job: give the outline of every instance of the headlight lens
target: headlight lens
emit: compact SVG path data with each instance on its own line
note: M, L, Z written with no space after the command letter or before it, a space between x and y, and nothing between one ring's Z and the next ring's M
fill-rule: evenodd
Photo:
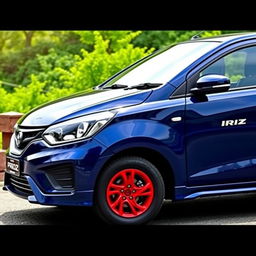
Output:
M108 112L103 112L89 115L77 118L57 124L49 127L42 135L45 141L51 145L54 145L66 143L87 138L92 136L110 121L114 117L115 113L107 111Z

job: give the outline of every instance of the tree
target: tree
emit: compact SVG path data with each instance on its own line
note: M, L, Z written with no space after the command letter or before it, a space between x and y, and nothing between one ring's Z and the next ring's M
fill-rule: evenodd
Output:
M131 41L141 32L121 31L115 32L117 31L87 31L85 32L80 32L81 38L82 41L93 45L93 50L90 52L83 49L81 50L82 56L75 55L76 61L70 69L56 68L55 70L58 74L62 73L61 82L68 88L75 88L76 91L80 91L88 88L92 88L105 80L130 64L147 55L153 52L153 48L149 49L146 47L134 47Z
M26 48L31 47L33 35L34 35L35 31L23 31L25 38L25 46Z
M143 31L139 36L135 38L132 42L135 46L144 47L142 46L153 47L157 49L158 49L165 46L184 41L190 40L192 36L196 35L197 34L201 32L199 31L193 30L188 31L178 30L162 31L154 30L152 31ZM221 34L221 31L203 31L200 35L201 37L205 37L219 35Z
M20 31L0 31L0 53L5 53L7 49L15 49L20 46L20 39L21 35Z
M0 34L0 51L1 53L7 41L8 40L10 39L12 32L8 31L1 31Z

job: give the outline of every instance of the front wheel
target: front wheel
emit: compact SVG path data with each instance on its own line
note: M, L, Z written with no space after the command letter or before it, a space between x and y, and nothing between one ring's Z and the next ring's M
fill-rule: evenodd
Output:
M125 157L112 162L104 171L99 179L96 190L95 205L97 214L105 221L112 224L143 224L154 218L160 211L164 198L164 183L161 175L156 167L151 163L145 159L138 157Z

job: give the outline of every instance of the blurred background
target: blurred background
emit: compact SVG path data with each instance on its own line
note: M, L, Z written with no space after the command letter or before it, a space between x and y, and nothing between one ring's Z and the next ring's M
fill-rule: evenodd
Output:
M163 47L182 41L188 40L201 31L127 31L116 31L0 31L0 113L4 112L13 111L24 113L43 103L84 90L90 91L94 87L125 67L143 57ZM201 37L205 37L231 33L245 32L247 31L225 31L217 30L215 31L205 31L200 34ZM0 137L0 149L1 147L1 135Z

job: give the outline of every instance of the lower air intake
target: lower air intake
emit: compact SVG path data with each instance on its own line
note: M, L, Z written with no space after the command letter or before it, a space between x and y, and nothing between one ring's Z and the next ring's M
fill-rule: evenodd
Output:
M10 180L10 184L14 187L17 192L21 192L23 194L27 196L32 195L33 195L33 193L27 180L24 175L19 176L19 177L14 175L10 175L9 180Z
M73 189L74 187L74 174L73 165L71 164L61 164L63 165L58 165L52 166L45 168L45 170L47 174L47 176L54 188L59 189Z

